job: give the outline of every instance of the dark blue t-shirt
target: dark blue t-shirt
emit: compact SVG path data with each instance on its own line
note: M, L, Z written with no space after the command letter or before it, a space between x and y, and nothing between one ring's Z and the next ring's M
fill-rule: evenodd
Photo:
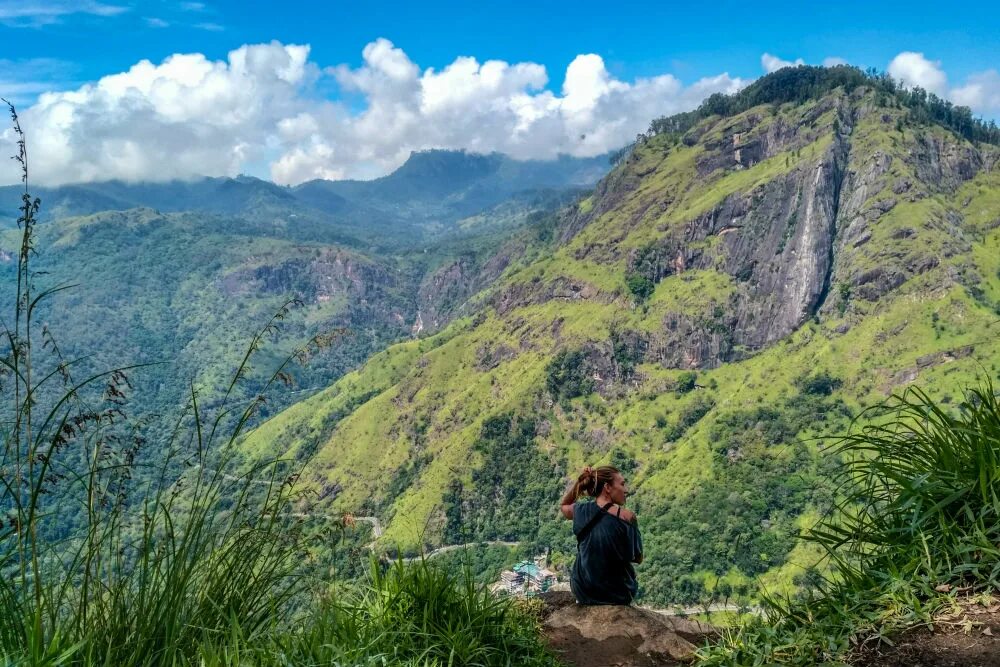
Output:
M578 553L571 572L571 588L578 602L582 604L629 604L637 593L637 581L632 563L637 561L642 553L642 543L637 524L628 522L601 509L596 502L577 502L574 509L573 530L577 537L599 511L602 515L578 544Z

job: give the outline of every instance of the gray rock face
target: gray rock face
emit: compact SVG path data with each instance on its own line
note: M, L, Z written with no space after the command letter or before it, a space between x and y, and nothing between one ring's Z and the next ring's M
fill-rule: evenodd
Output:
M625 268L626 276L641 276L654 284L698 270L721 272L733 279L730 288L667 313L657 331L643 332L642 360L676 368L712 367L750 355L788 336L813 316L840 316L852 301L875 301L900 288L912 277L937 269L951 256L970 251L961 208L945 203L963 183L1000 162L1000 151L991 146L975 146L935 126L908 126L905 132L894 130L899 111L882 108L863 91L848 95L834 93L792 116L764 108L733 118L705 122L692 129L681 140L685 146L701 146L694 158L695 182L677 181L678 190L653 191L646 178L667 162L676 145L664 144L633 156L598 185L585 213L575 208L564 215L558 236L565 243L607 212L615 216L615 225L602 224L603 236L573 246L574 259ZM632 300L628 291L604 292L577 277L558 276L509 286L491 299L500 314L526 305L558 299ZM787 169L774 162L763 172L775 175L729 195L710 208L685 220L669 216L676 201L689 201L727 178L770 159L783 160ZM632 231L665 217L651 242L638 248L623 242ZM801 160L802 149L812 151L820 140L826 148ZM959 272L954 280L974 281L973 271Z
M715 313L679 313L666 316L662 330L650 344L656 360L668 366L688 368L712 366L731 359L738 349L753 352L788 335L814 314L827 288L832 256L839 191L847 147L838 140L817 160L800 167L749 192L731 195L717 206L675 230L671 230L651 248L630 258L630 267L654 281L692 269L713 269L730 274L737 286L719 318Z
M220 281L220 287L228 296L251 293L275 294L293 294L309 303L313 303L348 294L354 297L363 299L373 290L395 288L398 283L398 276L377 263L363 260L359 256L339 250L324 250L314 254L303 252L302 257L289 259L277 264L262 263L251 268L241 269L225 276Z
M698 174L709 178L717 170L739 170L832 134L833 140L823 155L807 161L750 190L728 196L716 206L681 225L668 225L655 243L627 254L627 271L645 276L654 283L693 269L719 270L733 277L735 288L719 311L669 313L661 329L649 337L647 360L681 368L710 367L751 354L787 336L815 315L843 311L847 298L874 301L898 288L912 277L939 267L943 259L969 250L960 211L939 206L921 211L905 225L881 231L880 223L902 205L911 205L934 195L947 195L997 161L995 148L976 146L930 127L911 129L905 144L891 140L896 149L870 148L871 140L854 138L854 127L876 110L868 99L831 96L810 111L814 121L824 114L835 121L813 126L806 120L796 125L760 114L732 120L718 133L700 129L690 139L703 142L705 153L697 162ZM582 253L594 261L618 259L606 249Z
M948 204L948 199L960 186L995 163L997 150L988 146L977 148L955 137L924 128L911 130L894 154L878 151L869 155L855 149L850 156L841 191L830 284L844 286L852 299L875 301L895 290L911 278L935 269L951 256L969 251L971 240L967 236L962 211ZM821 314L830 314L845 305L828 298L818 309ZM906 206L905 213L896 215L906 223L887 226L886 219ZM945 272L944 282L954 282L955 278Z
M441 267L424 278L420 285L417 297L423 330L435 331L440 329L470 306L468 299L488 286L499 277L513 260L525 251L522 243L513 242L506 245L497 253L482 262L472 255L459 258Z
M649 610L630 606L589 606L576 604L570 593L556 592L544 594L543 629L549 641L549 647L569 664L578 667L593 667L613 665L624 667L650 667L682 664L693 660L696 646L717 635L716 629L704 623L677 617L665 616Z
M743 281L733 307L735 318L733 325L735 343L751 349L758 349L788 335L812 315L825 290L832 257L832 246L842 158L836 148L831 148L821 160L767 185L743 218L745 233L726 235L721 251L724 255L723 270Z

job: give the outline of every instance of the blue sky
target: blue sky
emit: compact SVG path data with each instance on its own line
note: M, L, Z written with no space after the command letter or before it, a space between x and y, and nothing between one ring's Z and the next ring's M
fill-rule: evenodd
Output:
M242 44L263 42L308 43L320 64L359 63L362 47L377 37L387 37L423 66L442 67L461 55L512 62L533 61L559 73L577 54L594 52L604 56L610 71L623 79L670 72L687 81L727 70L735 76L752 77L760 74L759 57L764 52L812 63L838 54L853 64L883 68L901 51L920 51L941 62L949 74L958 78L1000 65L1000 11L989 3L935 2L746 3L740 2L557 2L286 2L109 2L100 5L128 9L111 16L82 12L40 18L32 14L0 22L0 40L4 60L47 58L63 60L78 81L124 70L142 58L157 62L175 52L199 52L216 59ZM48 2L0 1L0 17L16 8L26 12ZM33 29L13 27L46 23ZM67 6L86 7L87 3L75 2Z
M607 2L403 3L288 2L278 3L93 0L0 0L0 94L13 98L37 127L62 132L40 150L48 158L73 162L42 173L52 182L98 178L103 174L130 178L183 177L200 168L213 174L248 171L291 183L314 177L374 176L396 166L412 150L434 146L506 151L524 157L595 153L636 134L654 116L689 108L709 92L735 90L784 61L820 64L831 57L894 73L971 106L979 116L1000 118L1000 11L984 3L665 3ZM251 63L248 75L229 55L242 48ZM160 67L175 54L197 54L201 61L176 61L171 69ZM42 92L63 92L63 98L36 105ZM164 171L163 160L175 149L181 159ZM574 95L565 87L568 70L575 71ZM247 111L257 100L279 109ZM505 62L507 69L481 68L490 60ZM132 70L130 75L98 85L84 86ZM220 118L206 118L206 109L220 109ZM454 76L433 80L450 66ZM133 71L145 59L153 69ZM241 87L259 92L259 98L249 97ZM195 107L180 109L193 95Z

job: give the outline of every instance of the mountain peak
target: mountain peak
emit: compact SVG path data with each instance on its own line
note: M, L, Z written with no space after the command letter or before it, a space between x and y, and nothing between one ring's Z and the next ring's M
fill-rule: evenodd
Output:
M1000 130L993 121L987 122L974 118L969 107L958 106L918 87L908 88L888 75L874 70L863 71L858 67L847 65L827 67L801 65L784 68L760 78L739 92L729 95L718 93L711 95L695 110L657 119L651 123L649 134L668 132L685 132L703 119L716 115L725 117L737 115L754 107L766 104L803 103L821 98L839 89L846 93L852 93L861 87L872 91L880 105L907 109L919 122L932 122L948 129L965 139L1000 145Z

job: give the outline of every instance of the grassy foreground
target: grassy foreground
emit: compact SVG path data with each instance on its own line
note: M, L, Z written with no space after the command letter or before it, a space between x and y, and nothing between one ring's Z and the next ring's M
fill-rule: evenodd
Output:
M847 462L840 476L842 500L833 513L812 529L805 538L822 546L828 558L828 574L815 573L813 588L797 598L765 599L765 616L729 632L718 646L704 650L700 657L703 665L843 664L860 645L892 642L893 635L913 626L931 622L937 610L953 606L956 593L990 593L1000 586L1000 405L991 383L968 392L965 400L954 410L947 410L920 390L912 390L877 409L870 424L840 439L834 447Z

